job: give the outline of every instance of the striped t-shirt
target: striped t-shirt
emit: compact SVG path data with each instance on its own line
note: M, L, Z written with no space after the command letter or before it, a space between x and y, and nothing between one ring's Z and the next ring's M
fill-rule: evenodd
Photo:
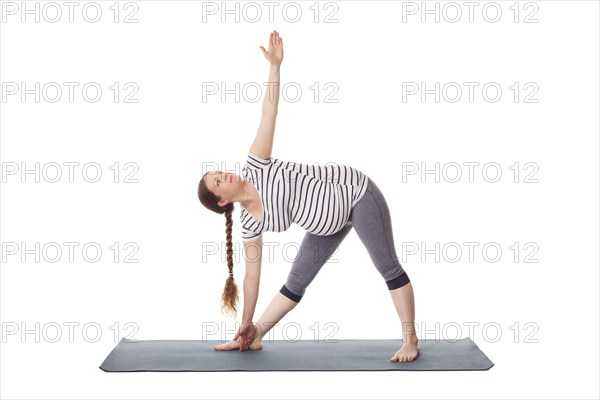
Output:
M323 236L334 234L347 224L353 206L359 201L366 191L369 177L359 169L343 165L311 165L284 161L271 157L267 160L248 153L242 172L242 177L251 183L259 194L263 209L262 221L258 221L240 204L242 211L240 216L243 242L254 240L266 231L279 232L286 231L293 222L312 234Z

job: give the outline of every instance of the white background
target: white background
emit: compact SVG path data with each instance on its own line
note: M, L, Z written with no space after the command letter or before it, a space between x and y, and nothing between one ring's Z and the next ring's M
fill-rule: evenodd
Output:
M272 23L261 1L262 20L256 23L229 15L223 24L218 15L204 18L202 1L137 1L136 23L121 22L133 9L120 4L120 22L113 23L112 2L98 2L104 14L97 24L84 21L81 2L70 24L66 6L58 23L6 14L1 27L0 81L27 84L57 82L65 90L59 102L9 95L1 104L1 153L3 172L1 207L3 255L1 274L1 398L135 398L598 398L598 293L599 7L596 1L569 1L497 2L503 13L498 23L484 21L480 2L471 23L461 1L462 19L455 24L429 15L423 24L418 13L402 22L403 2L338 1L333 8L317 3L321 13L314 23L313 2L297 2L304 14L298 23L284 20L280 2ZM220 295L227 276L224 217L205 210L196 197L200 176L215 165L239 174L259 124L262 99L209 96L203 102L203 82L262 86L268 77L268 64L260 50L274 28L283 37L285 54L281 70L281 85L291 85L288 97L280 100L273 153L277 159L308 163L350 164L368 174L384 192L392 215L396 250L414 286L420 339L471 337L496 366L486 372L377 372L154 373L110 374L97 368L121 338L133 332L124 328L129 321L138 327L133 339L201 339L203 323L224 324L223 339L232 340L238 321L220 314ZM334 332L323 325L334 322L336 339L401 338L401 326L388 291L354 230L307 290L302 302L273 329L274 339L283 339L285 324L300 326L303 339L313 339L317 323L320 340ZM273 247L273 256L264 261L256 321L287 278L295 250L284 255L283 246L301 242L304 231L294 224L288 231L263 235ZM456 81L464 90L460 101L413 96L402 102L403 82L425 83L428 89ZM121 88L130 81L138 85L137 103L113 102L110 87L117 81ZM421 170L460 165L463 177L452 183L455 169L449 168L446 175L402 176L402 169L414 164ZM243 275L238 203L233 228L238 285ZM21 259L24 250L56 242L64 252L57 262L36 251ZM62 179L52 184L53 173L21 176L21 167L33 169L62 164ZM83 100L80 88L88 82L97 82L104 91L98 103ZM97 184L83 180L81 165L98 162L103 176ZM483 100L481 87L491 81L504 90L498 102ZM80 249L94 242L104 251L98 263L85 260ZM128 241L137 244L136 263L124 263ZM128 162L137 164L136 183L124 183ZM494 184L495 169L482 176L482 166L496 163L503 176ZM327 83L337 84L336 103L326 102ZM536 102L524 102L530 81L537 85ZM71 104L64 82L80 83ZM69 182L66 162L79 162L73 182ZM478 82L474 101L469 103L466 82ZM93 327L83 335L84 324L97 324L102 334L96 342ZM72 263L65 242L78 242ZM456 242L463 254L454 262L454 248L441 250ZM303 90L298 102L290 101L296 85ZM516 82L521 90L516 103L511 88ZM68 323L76 324L72 343L69 339ZM468 162L478 163L470 181ZM121 174L114 183L114 164L118 162ZM478 244L470 260L468 242ZM16 175L6 174L13 164L20 168ZM538 23L522 22L531 12ZM515 6L520 10L519 22L513 22ZM322 22L330 13L337 23ZM120 249L116 263L111 245ZM62 336L52 343L59 325ZM496 261L494 246L503 252ZM493 245L485 257L483 245ZM16 254L6 246L17 244Z

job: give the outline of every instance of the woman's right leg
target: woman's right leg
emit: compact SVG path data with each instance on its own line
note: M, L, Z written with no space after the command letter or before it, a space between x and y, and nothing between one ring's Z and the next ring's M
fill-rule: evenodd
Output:
M274 326L292 309L299 303L309 285L314 279L323 266L331 257L352 228L352 224L348 223L339 231L329 236L319 236L306 232L290 271L285 284L281 288L262 315L256 323L257 331L255 341L260 341L269 330Z
M338 248L353 227L349 221L342 229L332 235L324 236L315 235L309 232L306 232L290 271L285 284L281 287L280 292L287 297L296 302L300 301L304 294L306 289L313 280L324 265Z

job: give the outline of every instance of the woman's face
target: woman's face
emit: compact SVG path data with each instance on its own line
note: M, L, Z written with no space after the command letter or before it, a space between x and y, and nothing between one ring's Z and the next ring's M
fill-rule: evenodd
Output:
M221 197L223 199L218 203L221 207L233 201L230 200L238 194L241 183L236 174L227 172L217 171L206 173L205 182L209 190L210 190L216 195Z

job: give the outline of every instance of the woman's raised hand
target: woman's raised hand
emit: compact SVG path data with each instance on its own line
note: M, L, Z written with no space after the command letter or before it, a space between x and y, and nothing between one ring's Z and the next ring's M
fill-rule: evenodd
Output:
M260 47L266 59L273 65L281 65L284 53L283 48L283 42L278 32L275 30L270 34L269 43L269 48L268 53L262 45Z

